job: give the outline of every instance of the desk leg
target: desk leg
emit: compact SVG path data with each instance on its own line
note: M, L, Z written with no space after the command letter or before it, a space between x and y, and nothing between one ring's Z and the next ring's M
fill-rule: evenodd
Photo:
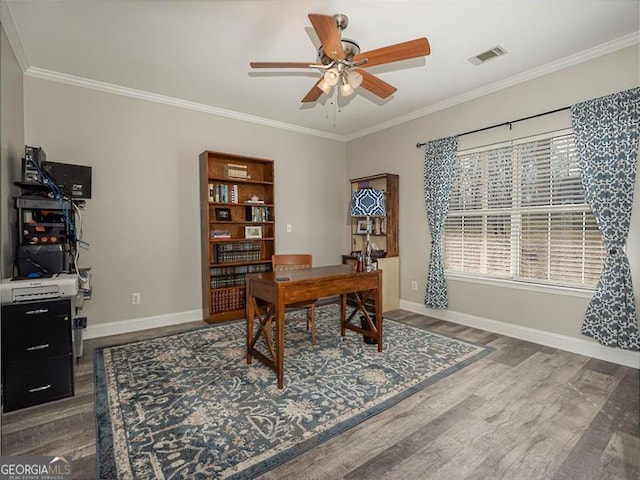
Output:
M285 327L284 323L285 317L285 306L282 301L278 298L276 308L276 355L274 359L276 365L277 381L278 389L283 389L284 367L284 331Z
M253 330L255 310L254 306L255 304L255 299L251 295L250 291L247 291L246 303L247 341L247 364L252 364L251 344L253 339Z
M344 337L346 336L346 314L347 298L347 294L341 294L341 336Z
M383 309L382 300L382 287L381 276L379 276L378 286L375 292L375 301L377 336L377 340L378 352L382 352L383 342L383 320L382 307Z

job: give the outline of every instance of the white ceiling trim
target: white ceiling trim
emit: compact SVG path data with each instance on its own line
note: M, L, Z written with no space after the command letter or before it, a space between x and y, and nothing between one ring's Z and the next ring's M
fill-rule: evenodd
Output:
M15 55L22 72L26 72L29 67L29 62L24 50L22 43L19 36L12 16L6 2L2 1L0 3L0 21Z
M640 43L640 33L636 32L619 38L596 47L528 71L465 93L411 113L371 127L347 136L345 140L349 141L400 125L416 119L495 92L578 64L633 45Z
M52 81L60 83L143 100L186 109L252 123L258 124L309 135L321 137L344 142L346 138L342 136L260 117L223 109L199 103L184 100L168 96L153 93L75 76L36 67L29 67L24 76Z
M354 133L347 136L339 135L265 118L153 93L66 74L31 66L25 53L10 12L5 2L0 2L0 20L21 68L25 76L42 79L153 102L266 126L343 142L349 141L400 125L425 116L506 88L528 81L612 52L640 43L640 34L636 32L552 63L474 90L408 114Z

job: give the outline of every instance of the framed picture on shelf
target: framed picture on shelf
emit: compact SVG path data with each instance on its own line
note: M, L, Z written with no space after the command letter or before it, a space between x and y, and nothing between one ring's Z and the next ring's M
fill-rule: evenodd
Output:
M216 220L219 221L230 221L232 220L231 216L231 212L230 208L215 208L215 212Z
M367 220L358 220L357 223L356 233L361 234L366 234L368 230L368 224Z
M262 238L262 226L245 226L245 238L250 239L257 239Z

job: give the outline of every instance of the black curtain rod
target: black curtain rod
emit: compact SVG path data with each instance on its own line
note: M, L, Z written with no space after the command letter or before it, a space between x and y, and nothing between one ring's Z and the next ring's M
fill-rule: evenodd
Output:
M503 126L507 126L511 129L512 124L523 121L547 115L570 109L572 107L568 106L545 112L533 115L515 120L502 123L466 132L457 135L458 137L475 133ZM422 143L417 143L415 148L420 148L426 145L426 142Z

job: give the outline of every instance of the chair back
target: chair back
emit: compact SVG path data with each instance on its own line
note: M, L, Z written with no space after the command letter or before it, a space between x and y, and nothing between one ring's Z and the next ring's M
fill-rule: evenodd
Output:
M286 271L310 268L312 267L312 254L276 254L272 256L272 265L273 271Z

